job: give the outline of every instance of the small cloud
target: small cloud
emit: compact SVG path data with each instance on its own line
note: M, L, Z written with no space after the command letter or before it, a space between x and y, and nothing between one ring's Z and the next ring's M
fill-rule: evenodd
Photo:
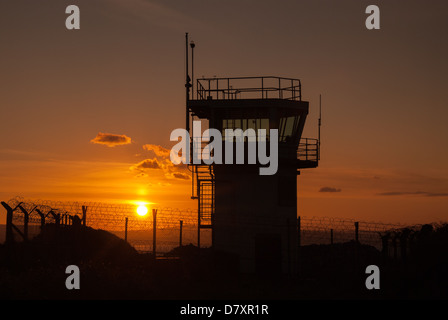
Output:
M430 197L448 197L448 193L431 193L429 192L425 194L427 195L425 196Z
M183 173L173 173L173 175L176 179L180 179L189 180L190 178L191 177L187 174Z
M140 173L135 176L137 178L141 178L149 176L145 173L143 172L142 172Z
M144 150L151 151L153 152L155 157L165 159L170 162L170 164L180 165L185 158L181 154L177 154L177 156L174 152L172 156L171 154L171 150L163 147L159 145L150 144L146 144L142 146ZM171 161L171 157L173 157L173 162Z
M185 173L179 172L173 172L172 174L171 172L171 177L177 179L184 180L188 180L190 179L190 175Z
M158 145L150 144L145 144L144 146L143 144L143 149L149 151L153 151L156 156L159 157L169 157L170 153L170 150Z
M419 195L425 197L448 197L448 193L438 193L419 191L415 191L413 192L389 192L377 193L377 195L384 196L398 196L415 195Z
M416 192L387 192L379 193L376 195L387 196L394 196L411 195L420 195L425 193L423 192L418 191Z
M124 145L132 143L132 139L129 137L125 135L112 134L108 133L102 133L100 132L95 138L90 141L91 143L107 145L109 147L114 147L118 145Z
M173 180L171 179L183 180L187 180L191 179L191 175L188 169L187 165L183 164L176 165L171 162L170 157L171 150L165 148L159 145L151 144L147 144L143 145L143 150L151 151L153 154L153 158L143 160L129 169L132 171L136 171L140 173L146 173L148 169L161 169L166 179Z
M323 187L321 188L320 188L319 192L329 192L331 193L340 192L343 190L331 187Z
M157 159L146 159L131 167L130 169L136 171L144 171L147 169L161 169L162 167L160 163L159 163Z

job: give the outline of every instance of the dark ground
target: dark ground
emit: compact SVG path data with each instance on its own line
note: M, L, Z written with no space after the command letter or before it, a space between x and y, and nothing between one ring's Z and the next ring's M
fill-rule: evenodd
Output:
M385 257L377 249L353 242L331 245L317 245L300 247L300 271L297 276L248 275L238 273L228 256L214 253L209 249L199 249L191 245L174 249L171 255L179 258L153 260L152 254L139 254L129 244L108 232L87 227L58 227L48 224L40 235L25 243L15 243L9 246L0 245L0 299L153 299L167 300L218 299L261 299L265 300L316 299L415 299L448 298L448 229L445 225L436 230L432 230L413 247L412 256L405 261L395 261ZM367 290L365 286L365 267L372 264L379 266L381 273L381 290ZM77 265L81 271L80 290L67 290L65 286L66 275L65 268L72 264Z

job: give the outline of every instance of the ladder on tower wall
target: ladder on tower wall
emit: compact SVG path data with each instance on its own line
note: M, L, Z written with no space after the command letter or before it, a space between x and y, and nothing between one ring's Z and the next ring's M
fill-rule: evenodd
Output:
M192 195L194 199L198 199L198 228L212 228L213 222L213 217L215 209L215 181L214 176L213 165L194 165L194 176L193 178L196 182L196 195Z

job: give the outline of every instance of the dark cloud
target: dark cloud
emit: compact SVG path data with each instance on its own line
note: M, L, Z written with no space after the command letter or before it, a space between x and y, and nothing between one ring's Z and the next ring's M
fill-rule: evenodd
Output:
M174 164L171 161L171 150L163 147L159 145L151 144L145 144L144 146L143 144L143 149L149 151L153 152L153 153L157 158L164 159L170 162L170 164ZM177 155L173 154L173 157L177 160L175 160L177 164L175 165L181 166L181 164L182 160L181 155L177 154Z
M415 195L419 195L425 197L448 197L448 193L439 193L427 192L419 191L416 191L412 192L387 192L379 193L376 195L385 196L398 196Z
M150 144L145 144L144 146L143 144L143 149L149 151L153 151L156 156L159 157L169 157L170 153L170 150L158 145Z
M448 193L433 193L429 192L424 196L431 197L448 197Z
M169 179L189 180L191 176L191 174L189 170L188 169L187 165L182 164L176 165L174 165L171 161L167 159L165 162L164 171L165 169L165 176Z
M191 174L188 169L187 165L183 164L175 165L171 162L170 157L170 150L158 145L150 144L146 144L142 146L144 150L150 151L154 154L152 158L146 159L131 167L131 171L137 171L140 177L150 169L161 169L166 179L190 180Z
M146 159L131 167L131 170L144 171L147 169L161 169L162 167L162 166L157 159Z
M138 174L137 173L136 177L139 178L147 177L148 175L146 173L142 172Z
M331 193L340 192L343 190L331 187L323 187L318 191L321 192L329 192Z
M379 193L376 195L387 196L393 196L410 195L420 195L425 193L423 192L418 191L416 192L387 192Z
M188 180L190 179L190 175L186 173L178 172L174 172L171 174L173 178L178 179L184 180Z
M106 133L102 133L100 132L95 138L90 141L91 142L97 144L101 144L106 145L109 147L114 147L118 145L124 145L132 143L132 139L131 138L126 136L127 135L122 135Z

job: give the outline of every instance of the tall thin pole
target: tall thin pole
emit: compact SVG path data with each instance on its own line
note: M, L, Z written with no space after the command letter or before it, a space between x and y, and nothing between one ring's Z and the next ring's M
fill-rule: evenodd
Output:
M83 212L82 219L82 225L85 226L86 226L86 220L87 210L87 206L82 206L82 214Z
M183 246L182 245L182 238L183 220L180 220L180 227L179 242L179 247Z
M36 211L39 215L41 219L41 229L44 228L45 224L45 215L38 209L36 209Z
M198 248L200 248L201 224L201 205L200 192L200 188L198 185L198 227L197 240L197 244Z
M191 86L189 74L189 70L188 43L188 33L186 33L185 36L185 52L186 56L185 60L186 66L186 81L185 85L186 91L186 106L185 104L186 112L186 130L190 135L190 114L188 104L189 99L190 101L190 88ZM190 148L187 148L186 153L186 158L187 162L189 162L191 158L190 159L192 152L191 147L191 143L189 140L190 144Z
M192 40L190 43L190 44L192 55L192 60L191 75L192 73L191 80L191 91L192 99L194 99L194 52L195 44Z
M125 220L125 241L127 242L128 226L128 217L126 217Z
M319 95L319 112L318 129L318 145L319 149L318 154L318 160L320 160L320 156L321 138L321 117L322 113L321 108L321 95Z
M153 209L152 212L153 210L153 257L156 258L156 239L157 221L156 217L157 215L157 209Z
M17 206L20 208L24 215L23 235L23 238L26 242L28 239L28 228L29 218L29 214L21 205Z
M190 89L191 85L190 82L189 71L188 44L188 33L185 34L186 48L186 53L185 51L186 57L186 81L185 85L186 91L186 129L188 133L189 131L189 112L188 105Z
M7 210L6 223L6 233L5 244L10 244L14 241L13 230L13 213L14 209L13 209L6 203L2 201L1 203L6 210Z

